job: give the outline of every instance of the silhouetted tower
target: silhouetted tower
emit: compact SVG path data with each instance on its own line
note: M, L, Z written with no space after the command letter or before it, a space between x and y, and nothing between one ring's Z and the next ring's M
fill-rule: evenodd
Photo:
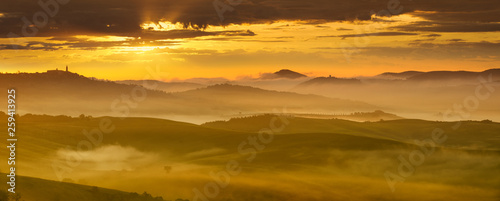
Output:
M68 70L68 66L66 64L66 72L70 72Z

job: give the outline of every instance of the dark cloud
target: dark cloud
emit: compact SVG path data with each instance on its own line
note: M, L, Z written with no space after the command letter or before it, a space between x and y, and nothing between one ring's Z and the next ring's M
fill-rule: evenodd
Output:
M330 28L330 26L318 25L314 26L317 28Z
M425 42L430 42L435 40L437 38L432 37L432 38L423 39L419 39L411 41L409 44L410 45L418 45Z
M423 43L414 43L409 47L369 47L359 48L359 55L369 55L381 57L406 58L413 59L439 59L437 60L446 59L480 59L500 61L500 57L497 52L500 47L500 43L496 43L483 41L481 42L453 42L438 44L440 43L421 42Z
M213 41L226 41L243 42L252 42L269 43L275 43L290 42L287 40L276 40L277 38L267 40L263 39L262 40L250 39L246 39L242 37L233 37L231 38L212 38L196 39L193 40Z
M0 50L42 50L49 51L65 49L95 50L101 48L117 47L119 46L124 47L131 46L129 47L140 46L174 46L179 44L181 42L171 41L165 41L165 39L192 38L203 36L231 36L219 39L230 39L234 40L241 39L245 36L253 36L256 34L249 30L243 31L223 31L209 32L197 30L174 30L172 31L147 31L140 34L132 34L129 36L135 36L123 41L96 41L85 38L79 38L72 36L56 36L46 40L49 41L59 41L54 43L49 42L29 41L24 41L25 44L9 45L11 44L0 44Z
M440 34L428 34L423 36L427 37L439 37L443 35Z
M491 2L487 5L493 6L493 9L489 10L485 8L477 8L478 10L471 11L470 8L463 11L445 12L447 11L439 12L417 12L412 15L414 15L425 19L430 21L449 22L456 22L458 21L467 22L467 21L484 23L491 22L498 22L499 20L498 16L500 11L498 10L499 6L498 7L498 2ZM471 1L471 5L475 4Z
M377 32L373 33L355 34L336 35L320 36L318 36L318 38L333 37L349 38L354 37L359 37L378 36L392 36L411 35L419 35L416 33L398 32Z
M400 26L392 27L400 31L414 31L437 32L493 32L500 31L500 24L496 23L491 23L469 22L438 22L424 21L420 21L405 25Z
M0 44L0 50L38 50L51 51L58 50L64 48L60 44L50 43L34 41L30 41L26 43L28 44L18 45L4 44Z
M130 33L125 36L140 37L143 39L152 40L170 39L193 38L205 36L255 36L256 34L249 30L239 30L217 31L212 32L199 30L192 30L187 29L183 30L159 31L143 31L136 33Z
M247 0L238 5L231 5L231 11L224 12L224 22L220 19L214 7L213 0L73 0L58 0L62 2L69 1L64 5L60 5L59 12L49 19L46 26L39 26L38 36L61 36L85 33L112 35L136 35L142 32L140 25L144 22L164 20L181 23L188 27L203 28L209 25L226 25L231 24L271 22L278 20L299 20L318 25L330 21L370 20L371 13L387 14L388 4L392 0L356 0L352 1L338 0ZM439 22L442 26L432 27L423 27L424 24L417 24L413 27L401 27L402 30L447 31L499 31L499 24L485 24L489 22L498 22L499 0L458 1L454 0L437 1L433 0L421 0L417 1L401 0L402 12L389 14L399 14L417 11L434 11L432 12L418 12L417 15L429 20ZM0 37L5 37L10 31L20 36L24 22L20 19L24 16L31 22L35 14L44 10L34 0L2 0L0 4L0 13L4 14L0 21ZM460 23L449 25L442 23L453 23L458 22L469 22L472 27L466 28L459 25L470 25ZM57 0L41 0L44 2ZM218 0L222 3L228 1Z
M500 42L489 42L485 41L479 42L459 42L437 43L420 41L416 42L411 42L409 47L384 47L380 46L366 47L358 47L355 54L353 54L353 60L358 54L361 60L365 60L367 55L384 58L394 58L417 59L417 60L424 59L438 59L436 60L449 59L454 60L461 59L459 60L469 59L473 60L478 59L500 61L500 57L497 52L500 47ZM323 47L317 47L311 48L319 51L342 50L346 50L341 47L329 47L325 46Z
M388 0L358 1L360 2L343 1L315 0L311 1L295 0L249 0L233 7L233 11L224 12L224 21L221 21L214 7L213 0L184 0L180 1L166 0L70 0L67 4L61 6L56 16L50 18L48 25L39 31L38 36L54 36L78 33L119 34L125 34L141 32L140 26L143 22L165 20L182 23L186 26L193 26L201 29L209 25L225 25L233 23L247 23L270 22L278 20L305 20L309 23L320 24L328 21L349 20L357 19L370 20L370 11L384 9ZM23 22L20 18L24 16L31 22L33 15L43 9L34 1L30 0L0 1L0 13L7 13L9 17L4 17L0 23L0 33L4 38L7 33L11 32L21 35Z
M415 33L397 32L375 32L377 33L373 33L357 34L349 34L337 36L340 37L344 38L353 37L359 37L376 36L393 36L410 35L419 35Z

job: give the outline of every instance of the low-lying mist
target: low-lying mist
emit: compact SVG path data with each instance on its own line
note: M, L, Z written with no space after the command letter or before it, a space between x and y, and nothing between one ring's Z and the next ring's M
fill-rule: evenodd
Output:
M160 195L167 199L184 198L192 200L194 196L193 189L198 189L203 192L206 184L220 180L229 182L225 188L220 187L220 193L210 200L269 200L431 200L439 199L464 200L478 199L483 200L495 200L499 194L500 178L497 173L500 167L500 154L495 152L477 153L453 150L439 150L425 159L423 164L415 167L415 172L403 182L396 184L394 193L389 189L384 173L390 171L397 173L399 164L398 155L406 156L413 150L409 149L385 150L368 150L362 151L354 150L326 149L321 155L305 148L300 152L289 153L285 150L276 150L270 147L271 151L258 155L253 163L243 163L244 159L240 159L242 170L239 175L231 176L227 181L225 177L215 178L209 175L224 170L227 161L235 159L215 149L209 151L204 157L212 158L210 164L199 164L195 161L190 161L195 153L186 154L185 161L168 161L158 153L151 154L160 156L155 160L144 163L144 159L132 159L120 162L121 167L119 171L110 169L118 163L111 158L101 159L94 165L83 165L74 170L69 179L78 183L135 192L147 191L155 195ZM286 162L280 161L283 156L294 158ZM117 147L107 147L99 150L112 149L121 150ZM94 168L109 164L108 169ZM137 153L131 149L127 152Z

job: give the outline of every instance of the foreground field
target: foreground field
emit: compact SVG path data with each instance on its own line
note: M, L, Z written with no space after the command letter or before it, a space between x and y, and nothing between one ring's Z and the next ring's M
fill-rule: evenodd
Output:
M88 186L70 183L46 180L28 177L18 176L18 190L15 194L11 194L4 190L0 190L0 201L15 200L23 200L27 201L31 200L42 201L61 201L65 200L78 201L165 201L160 197L154 197L146 192L140 193L133 193L101 188L94 186ZM2 184L7 182L7 176L2 174L0 180Z
M340 120L322 120L269 115L237 119L227 122L217 122L198 125L151 118L96 118L84 117L78 118L42 116L22 116L18 122L18 174L52 180L64 179L69 182L139 193L146 191L167 200L180 198L194 200L325 200L500 200L500 177L499 124L490 122L435 122L416 120L403 120L363 123ZM19 189L36 188L40 185L23 182L21 177ZM419 143L438 139L434 146ZM5 123L0 122L0 129L5 129ZM0 170L4 170L8 167L3 163ZM30 190L24 194L36 193Z

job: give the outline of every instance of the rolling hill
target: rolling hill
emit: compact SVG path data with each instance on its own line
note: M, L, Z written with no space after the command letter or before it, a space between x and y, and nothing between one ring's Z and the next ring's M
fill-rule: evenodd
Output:
M282 69L282 70L272 73L266 73L260 76L260 79L294 79L307 78L307 76L303 74L287 69Z
M280 124L272 119L282 117L272 115L238 119L225 122L208 123L202 126L187 123L151 118L122 118L106 117L93 118L86 116L75 118L60 116L28 115L17 118L19 143L18 174L53 180L57 178L52 166L56 164L65 167L69 156L81 156L80 163L64 173L61 177L90 185L130 192L147 192L171 200L178 198L194 198L193 189L203 189L205 185L215 181L212 175L226 169L228 162L237 163L241 168L241 173L230 178L230 183L214 200L239 200L240 196L252 200L310 200L314 201L331 200L333 191L336 195L335 200L345 200L349 194L354 200L378 200L382 199L413 200L434 200L438 194L440 199L467 200L473 198L485 200L492 199L497 195L500 178L494 173L500 163L498 130L500 124L485 122L466 122L456 131L449 129L453 122L432 122L417 120L401 120L367 123L363 123L340 120L325 120L285 117L288 122L282 132L278 132L271 138L257 134L258 130L272 128L270 123ZM392 194L383 175L386 170L396 172L399 164L398 156L406 156L413 151L420 149L412 140L430 138L433 128L444 128L449 139L441 146L436 147L435 153L427 157L416 173L398 186L398 191ZM84 142L93 143L85 133L90 131L95 136L103 121L114 129L109 132L103 132L101 144L87 148L77 148ZM32 185L34 193L57 184ZM352 184L370 190L362 194L353 193ZM6 129L5 116L0 118L0 129ZM432 192L432 196L417 196L421 191ZM68 186L64 192L72 192L75 186ZM77 185L75 195L81 191ZM0 145L5 146L6 141L1 141ZM6 164L1 164L0 168L5 169ZM430 183L434 187L429 191Z
M461 123L461 129L456 130L452 128L457 122L439 122L419 120L405 119L388 121L368 122L357 122L339 119L317 119L297 117L289 117L289 125L281 132L282 134L295 133L332 133L359 136L382 139L388 139L400 142L412 143L416 140L421 140L428 137L432 134L434 129L439 128L443 129L448 135L452 136L444 146L456 148L473 149L476 147L482 149L490 149L499 151L498 146L500 143L500 134L495 133L495 130L500 130L500 123L495 123L486 121L482 122L472 121L466 121ZM257 116L236 118L226 121L221 121L209 122L202 125L203 127L245 132L257 132L266 127L272 120L275 116L273 115L259 115ZM469 134L473 131L474 135Z
M115 81L116 83L123 84L130 84L137 85L153 90L160 90L169 93L175 92L179 92L191 90L204 87L205 85L195 83L183 82L165 82L153 80L125 80L121 81Z
M476 97L482 93L486 93L487 97L480 100L480 106L473 111L474 115L463 118L458 115L454 114L454 120L471 118L475 120L491 119L495 121L500 121L500 109L497 103L500 99L500 94L497 89L500 84L500 69L492 69L481 72L457 71L405 72L395 75L407 77L406 79L385 79L377 76L369 78L360 78L361 84L326 84L304 85L304 82L291 90L298 93L308 93L320 95L333 98L340 98L354 100L369 100L370 103L381 107L386 111L410 118L433 120L444 120L443 116L438 114L442 114L449 110L453 110L454 104L464 104L465 99ZM479 76L483 77L481 82Z
M46 180L36 178L21 176L16 176L16 193L17 199L27 201L54 201L60 200L83 201L164 201L163 197L154 197L146 192L140 194L102 188L71 183ZM0 201L9 201L8 197L14 195L2 189L0 192ZM0 174L1 176L0 182L7 183L7 178L5 174Z
M278 110L285 112L299 113L338 112L347 112L370 111L380 108L360 101L355 101L337 98L328 98L323 96L268 90L253 87L227 84L220 84L183 92L173 93L172 95L185 102L175 104L180 108L187 104L191 106L183 108L185 110L176 109L171 110L178 110L178 113L187 112L193 115L229 115L243 113L264 113L275 112Z
M295 117L299 117L317 119L340 119L354 121L362 122L369 121L393 120L405 119L402 117L398 116L394 114L387 113L380 110L377 110L373 112L360 112L344 114L329 114L331 115L325 114L290 114Z
M115 112L112 112L112 102L128 99L133 105L129 105L130 108L134 106L137 101L131 100L131 93L134 92L137 100L143 96L147 96L150 101L159 100L167 100L173 97L164 92L146 89L142 87L134 85L119 84L114 82L92 78L88 78L74 73L62 71L49 71L45 73L0 74L0 86L3 91L14 87L17 92L18 113L30 113L51 114L56 115L63 114L77 116L85 112L95 115L110 115L121 116ZM0 105L5 106L6 102L1 102ZM115 108L120 106L115 102ZM121 103L120 107L123 107Z
M424 73L409 77L408 79L409 81L418 82L432 81L437 82L457 82L460 84L478 83L478 77L482 75L485 79L491 75L494 81L496 80L500 80L500 69L490 69L485 71L480 72L462 71L433 71Z
M350 79L346 78L326 77L317 77L302 83L297 86L297 88L306 87L324 86L327 85L335 85L339 86L346 85L358 85L362 83L359 79L349 78Z
M426 72L414 71L407 71L399 73L390 72L386 72L379 75L375 76L376 78L391 79L402 79L404 80L417 75L423 74Z
M293 93L265 90L249 87L226 85L217 85L176 93L166 93L160 90L163 83L153 82L159 85L154 89L132 84L123 84L92 78L88 78L74 73L62 71L51 71L43 73L0 74L0 85L4 91L13 85L18 91L18 112L23 114L32 113L57 115L62 114L73 116L77 116L83 113L96 116L145 116L175 119L180 118L198 123L212 119L220 119L220 115L227 115L241 112L245 113L252 112L271 112L275 109L286 107L291 111L302 112L329 112L342 111L346 112L369 111L379 108L362 102L328 98L315 95L305 95ZM0 107L6 107L6 102L1 102ZM193 87L198 85L188 85Z
M383 73L379 75L375 76L375 78L390 79L397 79L406 80L414 82L437 82L446 83L454 82L460 85L474 83L478 82L477 78L480 76L487 77L491 74L495 78L497 78L493 80L500 80L500 69L491 69L480 72L466 71L431 71L427 72L415 71L407 71L399 73L389 72Z
M363 102L328 98L316 95L307 95L289 92L270 91L252 87L226 84L221 84L184 92L176 93L174 95L187 99L198 100L205 102L214 101L211 107L235 107L235 113L240 112L259 112L272 111L272 109L281 109L285 107L291 111L366 111L376 107Z

